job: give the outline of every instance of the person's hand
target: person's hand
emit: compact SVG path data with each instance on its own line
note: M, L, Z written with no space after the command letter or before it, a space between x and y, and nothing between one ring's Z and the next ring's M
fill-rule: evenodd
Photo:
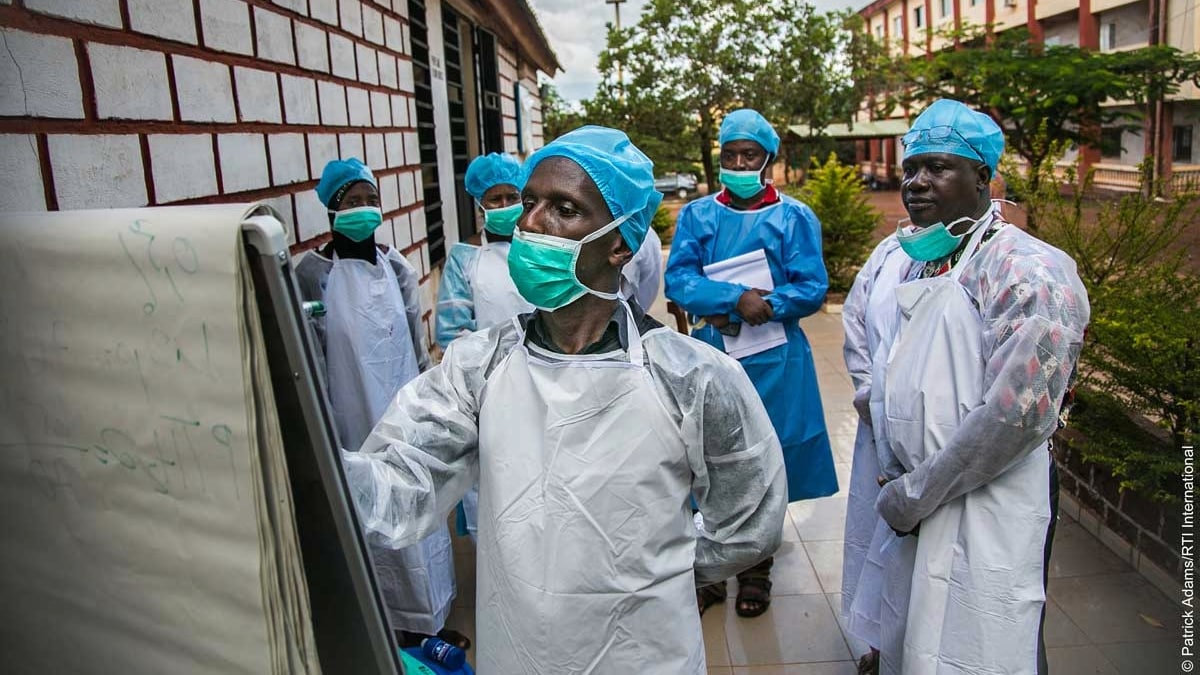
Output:
M710 325L719 330L728 326L730 322L727 315L723 314L715 314L702 317L707 324Z
M865 386L855 392L853 400L853 405L861 420L868 426L872 426L870 406L870 390L869 386Z
M771 305L762 298L771 292L761 289L749 289L740 296L735 309L738 315L742 317L744 322L752 326L761 325L771 320L773 313Z
M907 503L903 480L891 480L882 475L878 475L877 480L881 490L876 502L876 510L898 537L902 537L911 535L916 536L919 532L919 521L909 522L909 517L903 513L903 505Z

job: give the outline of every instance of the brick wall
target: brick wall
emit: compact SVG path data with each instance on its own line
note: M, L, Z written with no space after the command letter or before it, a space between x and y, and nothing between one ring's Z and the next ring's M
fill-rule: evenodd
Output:
M0 169L0 210L74 209L265 200L284 216L294 253L326 242L330 223L313 190L324 164L332 158L358 156L371 166L379 179L385 220L376 237L402 251L422 274L427 322L432 303L430 270L421 197L406 0L116 0L0 0L0 146L7 160Z

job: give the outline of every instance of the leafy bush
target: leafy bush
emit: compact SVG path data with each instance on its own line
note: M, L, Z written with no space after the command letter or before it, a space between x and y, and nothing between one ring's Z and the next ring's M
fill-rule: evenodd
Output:
M1140 427L1129 418L1125 404L1107 393L1091 389L1083 389L1077 392L1076 401L1071 413L1071 426L1084 432L1085 438L1079 449L1082 460L1104 466L1119 482L1120 489L1134 491L1159 502L1178 501L1176 486L1182 462L1178 452L1169 442Z
M821 223L824 259L829 278L830 292L847 293L851 287L858 269L868 256L872 246L872 233L881 222L882 215L870 205L856 167L840 164L835 153L831 152L823 165L815 160L806 182L795 196L812 208Z
M668 208L660 204L653 217L651 222L651 226L664 245L670 244L674 230L674 220Z
M1122 489L1135 489L1159 500L1182 469L1181 445L1195 442L1200 431L1200 278L1186 269L1187 257L1180 238L1190 229L1195 230L1200 196L1185 193L1172 200L1155 199L1149 186L1116 199L1100 200L1085 196L1092 183L1090 174L1065 197L1043 193L1037 197L1043 238L1074 257L1091 302L1092 314L1087 343L1081 356L1081 383L1123 408L1147 418L1166 430L1162 444L1147 444L1118 433L1127 415L1102 414L1083 418L1081 429L1090 440L1083 450L1084 458L1107 466L1121 479Z

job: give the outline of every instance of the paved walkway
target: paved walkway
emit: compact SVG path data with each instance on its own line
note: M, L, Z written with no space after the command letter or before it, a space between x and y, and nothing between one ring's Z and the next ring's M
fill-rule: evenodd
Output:
M856 422L851 402L853 390L841 356L843 336L840 316L819 313L801 322L813 347L828 426L843 492L833 497L791 504L785 525L784 542L776 556L772 605L765 615L752 619L737 618L732 600L712 608L704 616L703 623L710 675L854 675L854 659L868 648L842 631L839 620L843 530L846 504L844 489L848 482ZM1146 675L1179 672L1177 653L1181 633L1179 607L1066 515L1060 518L1051 563L1046 636L1053 675L1100 674ZM474 635L474 552L469 540L458 538L454 541L459 587L457 606L448 625ZM650 312L669 325L662 300ZM736 583L730 583L730 596L736 592Z

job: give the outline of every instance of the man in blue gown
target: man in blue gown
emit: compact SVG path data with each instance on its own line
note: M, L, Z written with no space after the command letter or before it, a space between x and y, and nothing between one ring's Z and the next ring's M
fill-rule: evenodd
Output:
M753 327L776 321L784 327L786 343L739 359L762 399L783 447L790 502L832 495L838 488L811 349L797 320L820 309L827 289L827 276L822 257L820 223L809 207L779 192L764 179L779 150L779 136L762 114L745 108L729 114L720 127L722 192L688 204L680 213L665 276L667 297L701 320L693 336L727 352L724 335L736 335L746 323ZM707 278L704 266L760 250L764 253L774 286L769 290ZM737 613L747 618L765 613L770 601L770 558L757 566L739 575ZM702 589L698 598L701 611L725 598L724 583Z

